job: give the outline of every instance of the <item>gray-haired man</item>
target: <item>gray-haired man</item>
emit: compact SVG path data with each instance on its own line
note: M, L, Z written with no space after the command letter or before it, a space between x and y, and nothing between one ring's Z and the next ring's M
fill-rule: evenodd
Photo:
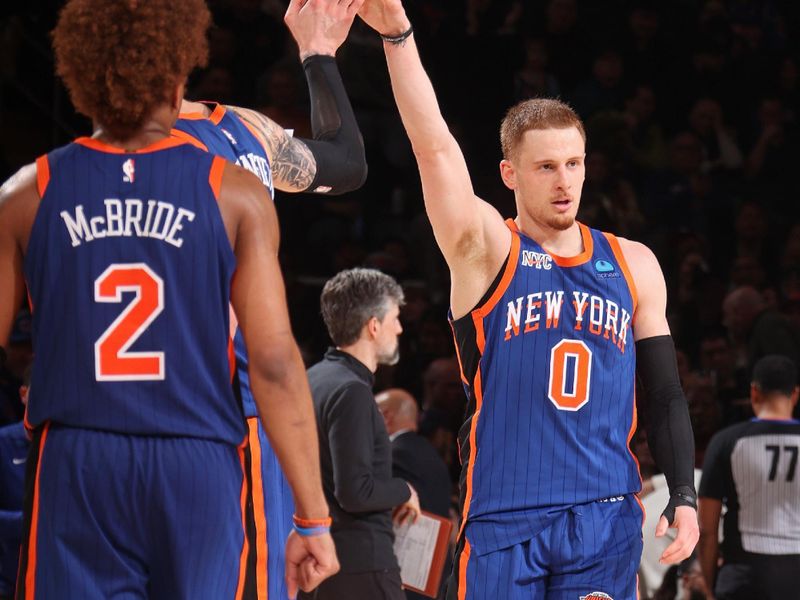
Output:
M340 272L325 284L321 297L321 310L327 329L335 347L328 350L323 360L310 368L308 373L317 419L323 487L333 517L332 532L342 570L311 593L300 597L320 600L350 598L380 598L404 600L398 564L393 551L392 510L396 520L415 519L420 510L416 491L402 479L392 477L391 446L383 420L376 406L372 390L375 372L379 364L395 364L399 358L398 337L402 330L399 319L399 310L404 301L402 289L393 278L376 270L357 268Z

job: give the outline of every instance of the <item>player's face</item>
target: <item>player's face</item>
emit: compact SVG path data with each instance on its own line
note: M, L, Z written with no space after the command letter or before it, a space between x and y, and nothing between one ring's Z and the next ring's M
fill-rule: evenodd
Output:
M543 227L559 230L566 230L574 224L579 205L585 174L585 145L577 127L562 129L530 130L525 133L519 145L517 153L513 160L501 161L501 174L506 185L515 192L518 211L525 214Z
M391 365L397 364L399 360L399 336L402 331L402 328L399 317L399 307L396 303L392 302L389 309L382 320L379 320L379 327L376 339L378 346L377 360L378 364Z

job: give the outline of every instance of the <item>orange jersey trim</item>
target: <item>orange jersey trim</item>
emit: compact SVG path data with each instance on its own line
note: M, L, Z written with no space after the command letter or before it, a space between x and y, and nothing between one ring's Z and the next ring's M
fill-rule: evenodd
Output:
M226 113L226 109L222 104L216 103L214 108L208 116L203 112L194 112L180 113L178 118L188 120L205 120L207 119L215 125L219 124Z
M631 294L633 302L633 314L635 314L638 303L638 294L636 286L628 265L623 253L618 239L612 233L603 232L603 234L607 239L614 255L622 270Z
M209 183L216 199L219 201L222 183L222 179L225 166L226 160L219 156L214 156L209 175Z
M458 598L458 600L465 600L467 591L466 574L468 563L471 553L471 547L468 540L465 539L465 545L460 557L459 564Z
M33 600L35 597L35 584L36 568L39 509L40 478L43 459L43 453L50 425L48 421L44 427L39 445L38 462L36 468L33 503L28 542L28 555L27 570L25 576L25 600Z
M176 138L181 139L190 144L206 152L208 152L207 146L201 142L201 141L190 134L181 130L173 128L171 131L171 135Z
M584 249L580 254L572 257L564 257L548 252L548 254L559 267L570 267L579 266L589 261L593 254L593 239L590 231L588 227L578 222L580 232ZM515 232L520 233L520 231L513 219L508 219L506 222L510 229Z
M80 137L73 141L75 143L94 150L114 154L144 154L171 148L185 144L186 141L173 137L166 137L151 144L135 150L129 150L108 144L98 139L87 137Z
M248 491L246 467L245 456L245 449L247 442L247 437L238 449L243 478L240 498L241 506L243 541L242 549L240 557L239 576L235 598L235 600L242 600L246 578L247 570L247 562L249 547L247 536L246 511L248 496Z
M46 154L36 159L37 183L37 191L41 199L42 198L49 183L50 177L49 162Z
M476 407L472 419L469 437L470 451L467 468L466 487L464 506L462 514L462 520L458 535L463 536L466 524L470 506L473 489L473 479L474 469L477 451L476 432L483 401L482 394L480 363L476 372L474 384L476 403Z
M496 289L487 301L482 305L472 310L473 314L476 313L482 317L488 315L508 288L515 273L519 257L521 243L518 231L509 225L512 232L512 237L508 260L505 265L503 275ZM510 219L506 222L514 223ZM484 351L481 345L481 353Z
M252 496L256 535L256 584L258 600L268 600L268 571L267 567L268 561L267 526L264 503L264 493L262 475L262 451L258 431L258 417L252 417L247 419L248 424L251 455Z
M465 374L461 357L458 342L457 342L455 329L452 322L450 322L451 331L453 338L457 361L459 366L459 370L462 383L469 385L469 382Z

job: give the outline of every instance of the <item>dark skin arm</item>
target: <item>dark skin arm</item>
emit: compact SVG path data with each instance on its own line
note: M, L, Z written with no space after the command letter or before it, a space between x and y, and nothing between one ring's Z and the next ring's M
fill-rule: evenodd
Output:
M13 324L13 320L23 301L25 287L23 273L23 258L40 198L36 186L36 173L34 165L27 165L5 182L0 190L0 283L0 344L6 346Z
M303 363L291 330L283 282L277 256L279 242L278 225L274 206L261 182L253 175L234 165L226 164L219 202L228 235L237 258L237 270L232 284L231 301L248 349L250 382L262 422L293 492L297 516L316 520L328 516L328 508L322 491L315 417ZM293 595L298 586L307 592L323 580L339 570L332 539L329 534L303 538L293 533L287 542L286 557L289 594Z

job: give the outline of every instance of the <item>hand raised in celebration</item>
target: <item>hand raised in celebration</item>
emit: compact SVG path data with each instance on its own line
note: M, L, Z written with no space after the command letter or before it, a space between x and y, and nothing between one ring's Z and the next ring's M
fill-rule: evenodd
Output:
M346 38L356 14L362 6L364 0L291 0L284 18L286 24L298 44L301 61L311 55L317 54L334 56L336 51Z

